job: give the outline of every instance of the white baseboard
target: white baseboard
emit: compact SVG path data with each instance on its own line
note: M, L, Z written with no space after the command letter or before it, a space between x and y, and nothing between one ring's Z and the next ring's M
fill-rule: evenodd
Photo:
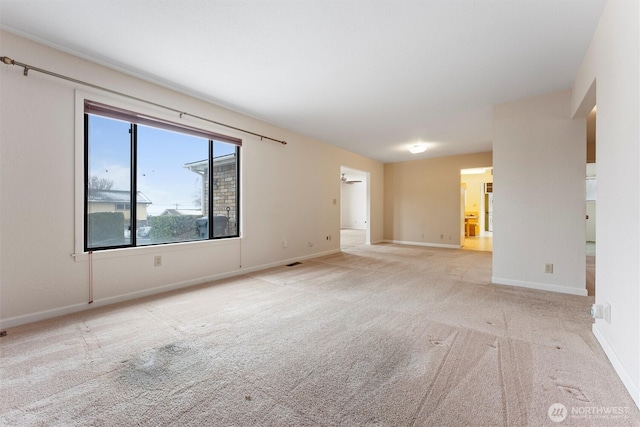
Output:
M428 247L442 248L455 249L460 249L461 247L460 245L446 244L427 243L423 242L404 241L394 240L383 240L383 242L388 243L407 245L419 246Z
M341 252L339 248L327 251L313 254L265 264L248 268L243 268L223 273L198 278L148 289L115 296L101 299L95 300L90 304L84 302L28 314L8 318L4 319L0 319L0 329L2 330L34 322L48 319L113 304L184 288L198 285L218 280L242 275L270 268L320 257Z
M500 285L504 285L528 288L532 289L555 292L575 295L586 296L588 295L586 288L582 289L564 286L524 281L500 278L492 276L492 283Z
M608 358L619 377L630 394L639 410L640 408L640 385L634 383L631 377L620 360L619 359L598 327L597 323L592 324L592 331Z
M341 249L337 248L338 249L334 249L310 255L302 256L281 261L278 261L267 264L263 264L258 266L247 268L243 268L242 271L237 274L245 274L263 270L270 268L277 267L289 264L295 262L299 262L339 253L341 253Z

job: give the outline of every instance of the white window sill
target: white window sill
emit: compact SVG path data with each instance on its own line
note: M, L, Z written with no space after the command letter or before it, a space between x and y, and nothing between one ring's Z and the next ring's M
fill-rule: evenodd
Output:
M192 251L204 248L229 246L238 244L242 240L241 236L231 238L172 243L144 246L121 248L101 250L92 252L93 259L107 259L146 255L151 254L158 255L173 252L177 252ZM85 262L89 260L90 256L90 252L76 252L71 255L75 262Z

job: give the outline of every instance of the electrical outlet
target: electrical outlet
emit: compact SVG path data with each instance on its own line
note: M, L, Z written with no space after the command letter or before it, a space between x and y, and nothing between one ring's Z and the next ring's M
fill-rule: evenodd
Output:
M545 266L545 273L553 273L553 264L551 263L546 263Z
M162 265L162 257L160 256L155 256L154 259L154 267L158 267Z
M308 247L313 247L313 243L312 242L308 242Z
M287 248L288 247L288 243L286 239L283 239L283 244L282 242L283 248Z

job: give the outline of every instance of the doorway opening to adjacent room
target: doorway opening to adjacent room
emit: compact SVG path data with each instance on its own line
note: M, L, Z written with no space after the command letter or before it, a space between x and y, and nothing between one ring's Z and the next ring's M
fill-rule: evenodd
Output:
M366 244L370 244L370 228L369 224L370 208L370 197L369 174L370 173L342 166L340 172L341 197L340 212L340 247L352 247Z
M493 168L489 166L477 168L467 169L461 169L461 182L463 197L461 197L462 209L464 213L461 220L462 238L461 245L463 249L486 251L492 252L493 234Z
M586 168L586 234L586 287L588 296L595 296L595 283L596 277L595 273L596 267L596 178L597 174L596 161L596 121L597 107L595 106L587 117Z

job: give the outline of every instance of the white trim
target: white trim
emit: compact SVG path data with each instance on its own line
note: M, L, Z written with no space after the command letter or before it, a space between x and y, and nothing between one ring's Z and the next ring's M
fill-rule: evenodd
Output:
M293 262L297 262L321 257L342 252L338 249L334 249L328 251L279 261L248 268L242 268L233 271L207 276L149 289L138 291L116 296L95 300L91 305L85 302L52 309L9 318L0 320L0 329L5 329L69 314L140 298L179 289L186 288L223 279L247 274L275 267L284 266Z
M640 386L634 383L632 378L607 341L595 322L592 326L592 331L616 372L639 409L640 409Z
M74 152L74 198L75 202L74 211L74 254L78 254L84 252L84 196L85 198L84 188L84 100L88 93L76 89L75 94L75 109L74 113L75 123L74 137L75 141Z
M365 244L371 245L371 225L370 227L371 221L371 183L370 185L371 177L371 173L367 171L364 173L365 177L365 182L366 186L365 190L366 194L366 216L365 239Z
M239 237L232 238L207 240L198 240L182 242L168 243L157 245L151 245L109 249L110 250L97 251L93 253L93 259L96 260L135 256L150 254L162 255L162 254L174 252L189 251L202 248L228 246L233 244L235 246L240 246L243 238ZM89 252L73 253L71 255L76 262L85 262L89 260Z
M461 249L461 245L445 244L428 243L422 242L405 241L393 240L388 240L386 239L381 242L388 243L417 246L432 247L440 248L457 249Z
M511 279L500 278L493 276L491 279L493 284L513 286L560 293L584 296L588 296L586 288L576 288L558 285L540 283L523 281Z

